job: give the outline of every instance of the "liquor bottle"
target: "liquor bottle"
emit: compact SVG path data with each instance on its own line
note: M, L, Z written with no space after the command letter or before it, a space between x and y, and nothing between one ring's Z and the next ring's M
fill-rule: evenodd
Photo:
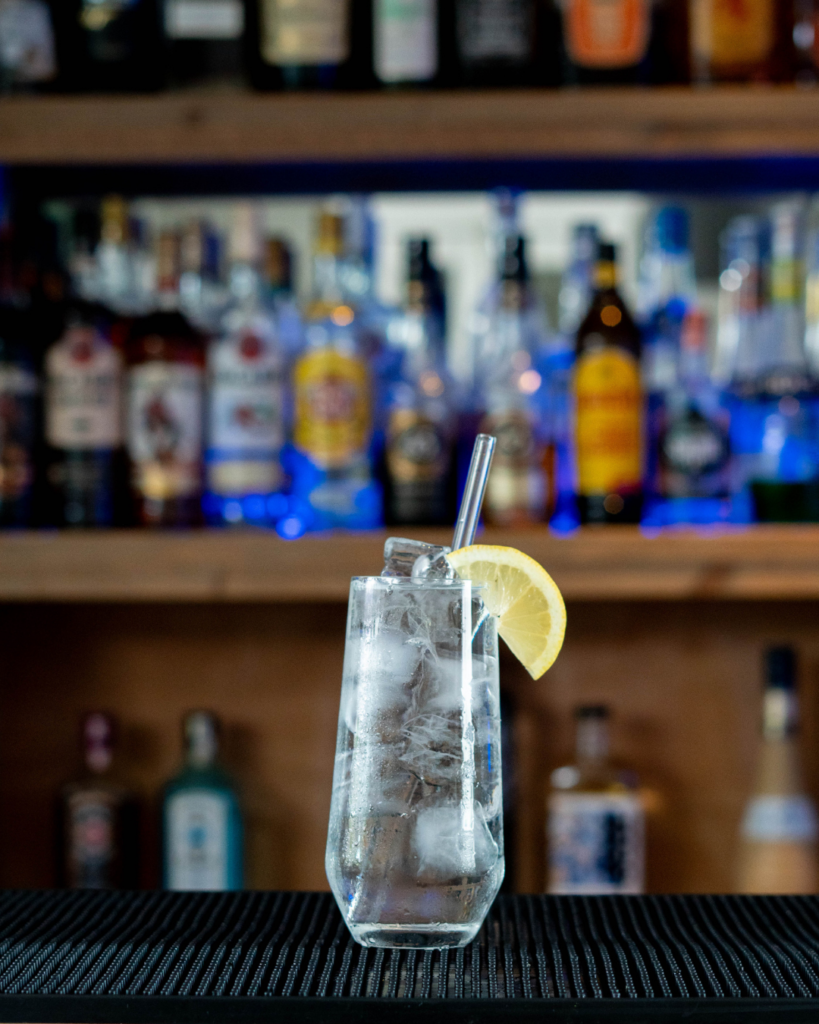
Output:
M53 23L48 4L42 0L1 0L0 5L0 92L26 91L44 87L55 80L58 73Z
M61 526L112 526L121 513L120 500L123 488L124 456L122 448L122 357L106 333L107 325L104 310L77 302L68 313L64 335L47 351L45 363L46 388L45 399L45 436L50 450L48 476L53 502L52 522Z
M136 797L120 780L114 767L115 723L112 717L99 711L84 716L81 729L84 769L81 777L63 788L59 801L59 847L58 876L61 884L70 888L117 889L136 888L138 881L139 855L139 807Z
M771 81L777 76L778 40L781 30L779 9L787 5L776 5L775 0L748 0L742 3L733 3L728 0L690 0L690 40L692 73L695 80L701 82Z
M569 261L562 276L558 300L559 312L558 326L561 333L570 338L572 347L580 324L589 307L593 291L594 269L596 262L598 246L598 230L596 225L580 223L573 228Z
M243 74L243 41L245 13L243 0L164 0L164 28L169 76L174 85L184 85L206 81L240 82Z
M172 304L179 296L160 275L160 296L166 309L137 319L131 327L126 354L126 443L130 464L130 481L136 521L142 525L161 526L191 526L201 523L201 500L203 484L203 439L205 352L205 339Z
M70 89L85 91L151 91L163 87L165 76L164 46L158 0L67 0L52 6L55 16L62 85Z
M179 891L232 891L241 889L243 884L243 825L238 796L233 781L218 761L219 745L219 722L215 715L206 711L191 711L183 719L185 758L181 771L166 785L163 796L163 828L162 855L164 888Z
M226 304L226 295L221 278L221 262L222 250L220 237L204 221L194 220L185 225L179 241L179 260L180 266L179 289L179 308L197 328L205 332L212 332L217 328ZM166 240L164 244L172 246L164 258L173 261L175 243Z
M639 795L609 763L608 707L594 705L578 707L575 712L577 726L575 763L552 771L548 821L549 865L548 870L548 891L560 894L588 894L641 893L644 889L645 855L645 829L644 812Z
M293 255L288 242L278 236L265 239L262 270L263 304L275 320L280 343L287 359L292 360L300 350L303 343L303 324L300 308L294 293L293 276Z
M0 527L20 527L30 525L32 520L35 479L35 463L38 441L38 427L40 411L40 386L31 349L26 315L17 309L3 305L0 309Z
M738 873L738 891L745 893L779 894L784 893L809 894L817 891L817 818L815 806L804 787L798 746L799 720L794 651L787 647L769 649L766 655L766 683L763 705L763 739L756 772L753 794L746 805L742 821Z
M363 87L372 84L372 0L315 0L293 3L286 0L247 0L247 60L249 77L254 87L262 90L293 89L321 89Z
M446 84L454 83L472 87L493 87L558 84L560 75L559 40L559 15L554 5L533 0L455 0L454 4L442 6L441 38L442 42L442 77Z
M386 445L385 519L389 525L448 525L454 522L456 509L455 450L456 433L454 384L446 369L444 351L443 297L439 274L430 259L428 239L413 239L408 242L408 276L407 299L404 311L389 327L388 341L400 354L399 377L389 388Z
M644 400L640 366L641 350L640 332L617 290L616 246L600 242L595 273L595 289L588 312L578 330L573 385L575 412L575 449L578 507L581 523L639 523L642 506Z
M476 393L472 403L480 413L479 430L496 436L497 443L482 513L488 524L510 526L531 524L545 519L552 500L551 450L549 446L548 426L539 415L539 393L543 380L534 366L534 360L543 339L544 325L539 307L530 285L524 237L511 233L504 238L499 263L499 281L491 293L483 318L484 330L476 339Z
M364 356L356 308L349 304L343 288L344 223L342 217L326 212L320 216L314 263L314 297L306 309L305 347L293 370L294 425L293 430L293 494L304 507L305 525L319 530L333 527L374 528L381 523L382 499L372 471L372 386L367 362Z
M439 0L373 0L373 65L376 79L384 85L421 85L434 83L439 74Z
M565 78L569 84L624 84L647 80L649 50L652 34L652 4L645 0L567 0L563 7L563 38L566 65Z
M277 336L275 320L262 306L259 241L254 209L245 203L235 209L230 241L230 303L217 337L210 344L208 353L209 395L209 424L206 463L207 488L204 507L208 521L217 524L238 524L273 525L285 512L281 452L285 437L284 406L284 356Z
M794 23L793 28L794 60L793 77L799 85L813 85L819 80L819 6L815 0L794 0Z

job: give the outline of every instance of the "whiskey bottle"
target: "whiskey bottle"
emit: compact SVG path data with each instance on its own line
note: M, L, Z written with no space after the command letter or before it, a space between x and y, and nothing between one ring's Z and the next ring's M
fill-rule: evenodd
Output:
M446 81L453 80L461 85L490 87L558 84L560 72L559 51L559 17L555 5L534 0L456 0L443 6L442 36L445 66L442 72Z
M163 798L163 823L162 856L164 889L189 891L231 891L241 889L243 884L243 837L242 818L235 784L219 762L219 722L215 715L206 711L191 711L183 719L185 758L181 770L165 787Z
M555 769L551 776L551 793L549 799L548 834L549 856L548 889L551 893L586 894L641 893L644 888L645 834L644 811L638 794L626 783L609 762L608 707L593 705L577 707L575 714L577 725L575 763Z
M573 386L575 409L575 448L578 506L581 523L639 523L642 501L644 400L640 368L641 334L617 290L616 251L612 244L600 243L595 273L595 289L588 312L578 329Z
M135 796L119 781L114 768L115 723L112 717L99 711L84 717L81 730L84 768L81 778L65 786L59 798L59 831L60 835L58 875L61 884L70 888L118 889L136 887L138 879L139 853L139 807Z
M766 681L763 702L763 736L753 793L746 805L742 821L737 886L741 893L815 893L819 882L817 871L817 817L814 803L805 791L799 752L799 716L796 683L796 660L792 648L780 647L768 650L765 661Z
M204 81L239 82L243 75L243 39L245 23L245 12L243 0L164 0L164 29L170 81L176 85L185 85Z
M778 41L783 32L782 22L785 4L777 4L775 0L745 0L741 3L734 3L729 0L690 0L690 36L692 77L699 82L773 81L777 76Z

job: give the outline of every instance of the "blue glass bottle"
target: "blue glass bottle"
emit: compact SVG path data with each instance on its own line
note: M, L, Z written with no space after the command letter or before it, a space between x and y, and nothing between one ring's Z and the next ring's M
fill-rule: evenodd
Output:
M231 778L218 762L219 723L215 715L206 711L188 712L182 722L186 750L183 768L166 786L163 794L162 849L163 888L176 891L235 891L243 887L243 826L238 796Z

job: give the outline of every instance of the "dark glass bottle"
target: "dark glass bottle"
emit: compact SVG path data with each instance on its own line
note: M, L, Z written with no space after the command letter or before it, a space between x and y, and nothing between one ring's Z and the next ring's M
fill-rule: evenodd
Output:
M142 525L161 526L192 526L201 523L201 501L203 482L203 438L205 339L178 311L154 313L136 321L132 327L127 349L126 403L126 437L136 521Z
M164 28L170 81L174 84L183 85L211 80L239 82L243 75L243 37L245 25L245 9L243 0L164 0Z
M66 0L54 6L58 37L58 55L62 85L70 89L84 91L152 91L162 87L165 77L164 42L162 37L159 0Z
M560 76L559 41L559 17L556 6L546 0L454 0L444 7L441 28L443 59L442 77L444 81L475 87L492 87L558 84Z
M600 242L595 272L595 289L588 312L578 329L573 387L575 406L575 447L578 506L581 523L637 523L640 519L642 500L644 425L644 398L640 368L641 334L616 288L616 246Z
M23 527L31 524L35 479L35 464L38 442L38 427L40 408L40 389L29 333L33 318L13 308L0 307L0 527Z
M138 881L139 853L139 807L135 796L118 779L113 766L115 723L111 716L95 711L84 718L81 731L84 767L81 778L65 786L59 797L59 840L58 879L60 884L72 888L116 889L137 887Z
M109 339L105 311L89 304L76 303L69 312L63 336L47 351L45 363L45 439L48 446L48 481L52 507L51 521L56 525L77 527L112 526L122 513L122 495L124 488L124 454L122 446L122 356Z
M285 0L247 0L246 58L248 74L254 87L262 90L360 88L375 85L372 68L372 0L313 0L309 3L290 3Z

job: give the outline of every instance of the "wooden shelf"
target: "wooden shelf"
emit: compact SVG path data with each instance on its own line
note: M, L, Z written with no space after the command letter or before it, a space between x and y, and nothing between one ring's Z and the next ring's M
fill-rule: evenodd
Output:
M263 532L218 532L160 533L123 531L91 534L53 533L8 533L0 536L0 600L26 602L301 602L346 600L350 576L374 574L380 570L384 533L315 536L289 543ZM550 570L568 600L783 600L819 598L819 528L805 527L764 527L711 535L685 531L650 538L631 528L582 531L569 538L557 538L543 528L524 532L487 531L484 542L507 544L525 550ZM445 544L448 531L414 530L412 534Z
M819 154L819 93L786 87L746 87L493 91L421 93L264 95L235 91L195 91L147 96L49 96L4 98L0 103L0 161L7 163L165 163L413 160L428 158L471 159L742 156L769 154Z

